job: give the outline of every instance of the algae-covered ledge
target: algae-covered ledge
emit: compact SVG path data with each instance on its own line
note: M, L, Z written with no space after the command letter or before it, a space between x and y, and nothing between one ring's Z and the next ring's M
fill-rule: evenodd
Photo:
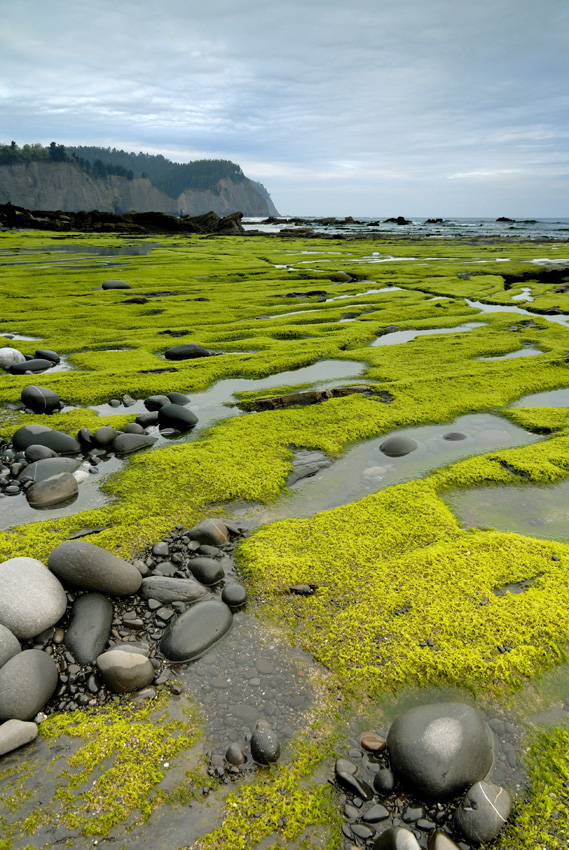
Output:
M478 455L306 520L290 519L262 527L240 545L239 562L260 621L273 624L320 663L319 700L310 721L294 738L277 767L238 784L225 801L223 820L194 845L201 848L245 847L273 836L276 846L336 847L340 825L325 773L351 719L372 716L378 704L410 687L464 687L474 702L507 705L512 695L567 658L569 636L564 613L569 602L568 544L491 530L463 530L441 497L447 489L494 482L523 487L525 481L547 484L567 478L569 467L567 423L562 408L509 409L509 403L528 393L569 386L568 329L543 315L553 307L569 313L569 296L530 262L548 246L466 244L333 242L334 258L311 257L312 272L302 268L302 240L193 239L166 239L146 256L121 259L120 276L131 283L132 293L99 290L106 273L98 268L0 269L1 332L41 338L41 345L65 353L72 370L33 377L75 408L49 418L11 412L0 433L7 440L23 422L40 422L74 434L97 421L94 412L81 407L129 394L136 398L177 390L191 395L228 376L257 378L327 359L360 361L366 368L361 380L392 400L352 395L311 406L246 414L222 421L197 439L132 456L122 472L104 484L113 501L101 509L30 524L0 534L1 560L20 555L44 559L57 544L84 527L105 528L90 539L123 557L133 557L179 523L188 527L234 502L272 502L282 493L296 447L321 450L334 459L353 443L411 425L448 422L464 413L491 410L546 438L534 445ZM144 710L131 716L54 717L44 733L96 735L103 759L126 743L149 757L128 768L117 756L88 794L67 784L68 817L87 835L102 835L150 814L150 806L187 805L186 792L152 792L158 785L157 758L183 761L182 750L193 745L201 724L193 714L159 736ZM550 847L562 846L568 811L564 730L556 728L534 735L529 768L533 784L496 847L529 847L547 838ZM162 355L178 336L220 352L205 361L167 363ZM11 795L1 820L5 847L33 844L34 816L27 820L28 836L16 837L7 811L20 803ZM436 331L401 345L369 345L392 327ZM30 376L1 376L1 403L15 406ZM521 292L521 280L534 294L531 317L499 311ZM46 244L47 235L1 233L2 246ZM126 794L112 802L121 770L142 791L136 801ZM387 255L416 257L416 262L374 264L368 260L376 248ZM520 350L533 345L542 353L521 359L479 360ZM0 342L32 355L38 342L6 337ZM526 593L495 595L496 589L532 579ZM465 298L495 304L496 312L480 314ZM86 743L77 759L76 776L92 756ZM290 585L315 586L311 596L290 595ZM117 426L135 418L127 413L99 421ZM465 332L444 332L474 320L483 324ZM551 800L555 800L556 822L545 828ZM485 259L484 274L470 275L478 260ZM507 282L501 274L503 256L509 257Z

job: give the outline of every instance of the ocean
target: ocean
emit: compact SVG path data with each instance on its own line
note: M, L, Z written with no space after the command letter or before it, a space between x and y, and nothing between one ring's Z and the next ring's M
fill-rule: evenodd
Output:
M364 217L360 218L304 217L285 216L281 217L262 218L245 217L242 222L246 231L255 230L266 233L278 233L284 230L298 230L299 234L307 230L329 235L338 234L354 236L394 236L412 238L452 239L458 237L463 238L490 237L525 240L544 240L569 241L569 218L547 218L527 220L499 220L487 218L466 218L428 219L421 217L405 219L405 223L399 223L394 219Z

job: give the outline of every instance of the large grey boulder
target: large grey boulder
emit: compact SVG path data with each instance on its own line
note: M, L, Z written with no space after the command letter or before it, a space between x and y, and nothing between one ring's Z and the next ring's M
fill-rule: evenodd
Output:
M26 492L26 497L29 505L37 509L42 509L56 506L64 503L75 497L78 492L78 483L75 475L69 472L62 472L33 484Z
M188 532L188 536L202 544L217 546L229 541L230 535L227 527L221 520L208 518L192 528Z
M399 715L390 727L387 738L391 768L405 787L411 790L422 799L444 801L463 793L465 789L486 776L493 762L493 743L492 734L482 715L477 709L463 703L435 703L415 707Z
M10 719L0 725L0 756L12 751L30 742L36 738L38 733L38 728L36 723L14 719Z
M164 355L166 359L173 360L178 360L191 359L210 356L214 355L216 352L206 348L197 343L188 343L171 347L165 351Z
M20 643L12 631L5 626L0 624L0 668L12 657L21 651Z
M69 435L46 426L31 424L22 427L16 431L12 439L15 451L23 451L31 445L42 445L47 447L59 454L75 454L81 450L80 443L74 438Z
M71 619L65 637L65 644L79 663L85 665L93 663L103 651L110 637L113 614L113 606L109 599L101 594L95 593L87 593L78 597L73 604L71 611Z
M41 481L64 472L72 473L81 466L81 460L75 458L55 456L57 457L49 457L32 462L22 470L17 479L22 482L28 480L35 482Z
M512 805L511 798L507 790L490 782L481 781L474 784L465 795L458 808L455 815L455 822L468 841L477 845L493 841L505 824L510 814Z
M97 666L107 687L114 693L126 693L139 690L149 685L154 679L155 671L151 661L142 654L135 652L123 652L113 649L100 655L97 659Z
M0 721L15 719L27 721L33 719L49 700L53 694L58 682L58 671L54 660L42 650L30 649L15 655L0 670Z
M7 346L0 348L0 367L6 370L9 370L11 366L25 362L25 356L18 350L12 347Z
M57 546L51 553L48 560L48 567L60 580L65 585L82 590L99 592L111 596L127 596L137 592L142 582L142 576L136 567L111 553L87 541L78 539L65 541Z
M192 603L203 597L207 592L203 585L193 579L156 576L150 576L142 579L140 594L144 600L154 599L163 603L167 603L177 601Z
M0 564L0 623L8 629L21 641L34 637L55 624L65 613L67 602L65 591L55 576L38 560L26 557L15 557Z
M28 385L21 390L21 402L27 408L38 414L50 413L59 408L60 404L60 400L58 395L54 391L47 388L35 385Z
M230 609L222 602L215 599L208 599L198 603L187 610L167 628L160 642L160 649L168 660L181 662L189 661L200 656L220 639L230 629L232 622L232 614Z

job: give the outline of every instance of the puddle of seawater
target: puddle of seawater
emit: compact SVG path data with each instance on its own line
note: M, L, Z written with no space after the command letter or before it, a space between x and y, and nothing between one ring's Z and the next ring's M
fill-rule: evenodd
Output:
M488 527L538 538L569 542L569 480L552 485L520 484L516 486L494 484L471 488L457 488L444 491L441 495L464 527Z
M510 407L514 408L537 407L549 407L560 408L569 407L569 388L563 388L554 390L535 393L524 396L512 403Z
M439 467L469 456L502 448L527 445L543 439L493 414L476 414L459 417L452 423L403 429L377 437L355 446L337 461L311 478L301 480L271 506L238 507L235 515L254 525L294 517L309 517L320 512L353 502L386 487L418 478ZM380 445L394 434L415 439L419 446L404 457L387 457L380 449ZM461 440L445 440L444 435L451 432L460 432L467 437Z
M483 313L497 313L512 312L532 318L533 320L541 318L554 323L569 327L569 316L564 314L554 315L550 315L543 313L532 312L523 308L511 305L506 305L490 304L466 298L464 300L469 306L479 310Z
M530 287L522 287L521 291L518 295L512 296L512 301L522 301L531 302L536 299L531 295L532 291Z
M402 291L402 287L394 286L387 286L389 287L377 288L372 288L362 292L340 295L325 299L325 303L329 303L341 300L361 297L372 294L379 294L390 293L396 291ZM349 306L355 306L354 304Z
M371 343L371 347L398 344L409 342L420 336L444 333L454 333L473 330L486 325L482 322L469 322L455 327L447 328L436 328L420 330L411 329L392 332L379 337Z
M0 332L0 337L4 337L8 339L17 340L36 341L40 341L44 338L20 334L19 332L6 331L4 332Z
M495 361L513 359L524 357L540 355L540 354L545 353L533 346L528 346L501 356L485 357L477 357L473 360L490 361Z

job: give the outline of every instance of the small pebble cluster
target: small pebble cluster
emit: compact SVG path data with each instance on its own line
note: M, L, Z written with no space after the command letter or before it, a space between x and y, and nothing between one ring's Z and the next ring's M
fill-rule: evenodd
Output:
M505 824L511 810L511 799L507 790L496 784L495 765L502 747L479 711L462 703L433 703L410 709L397 717L385 735L372 731L363 732L357 741L352 741L346 758L339 758L335 765L335 783L342 792L340 799L345 820L342 829L345 840L344 849L369 848L376 850L467 850L493 840Z

